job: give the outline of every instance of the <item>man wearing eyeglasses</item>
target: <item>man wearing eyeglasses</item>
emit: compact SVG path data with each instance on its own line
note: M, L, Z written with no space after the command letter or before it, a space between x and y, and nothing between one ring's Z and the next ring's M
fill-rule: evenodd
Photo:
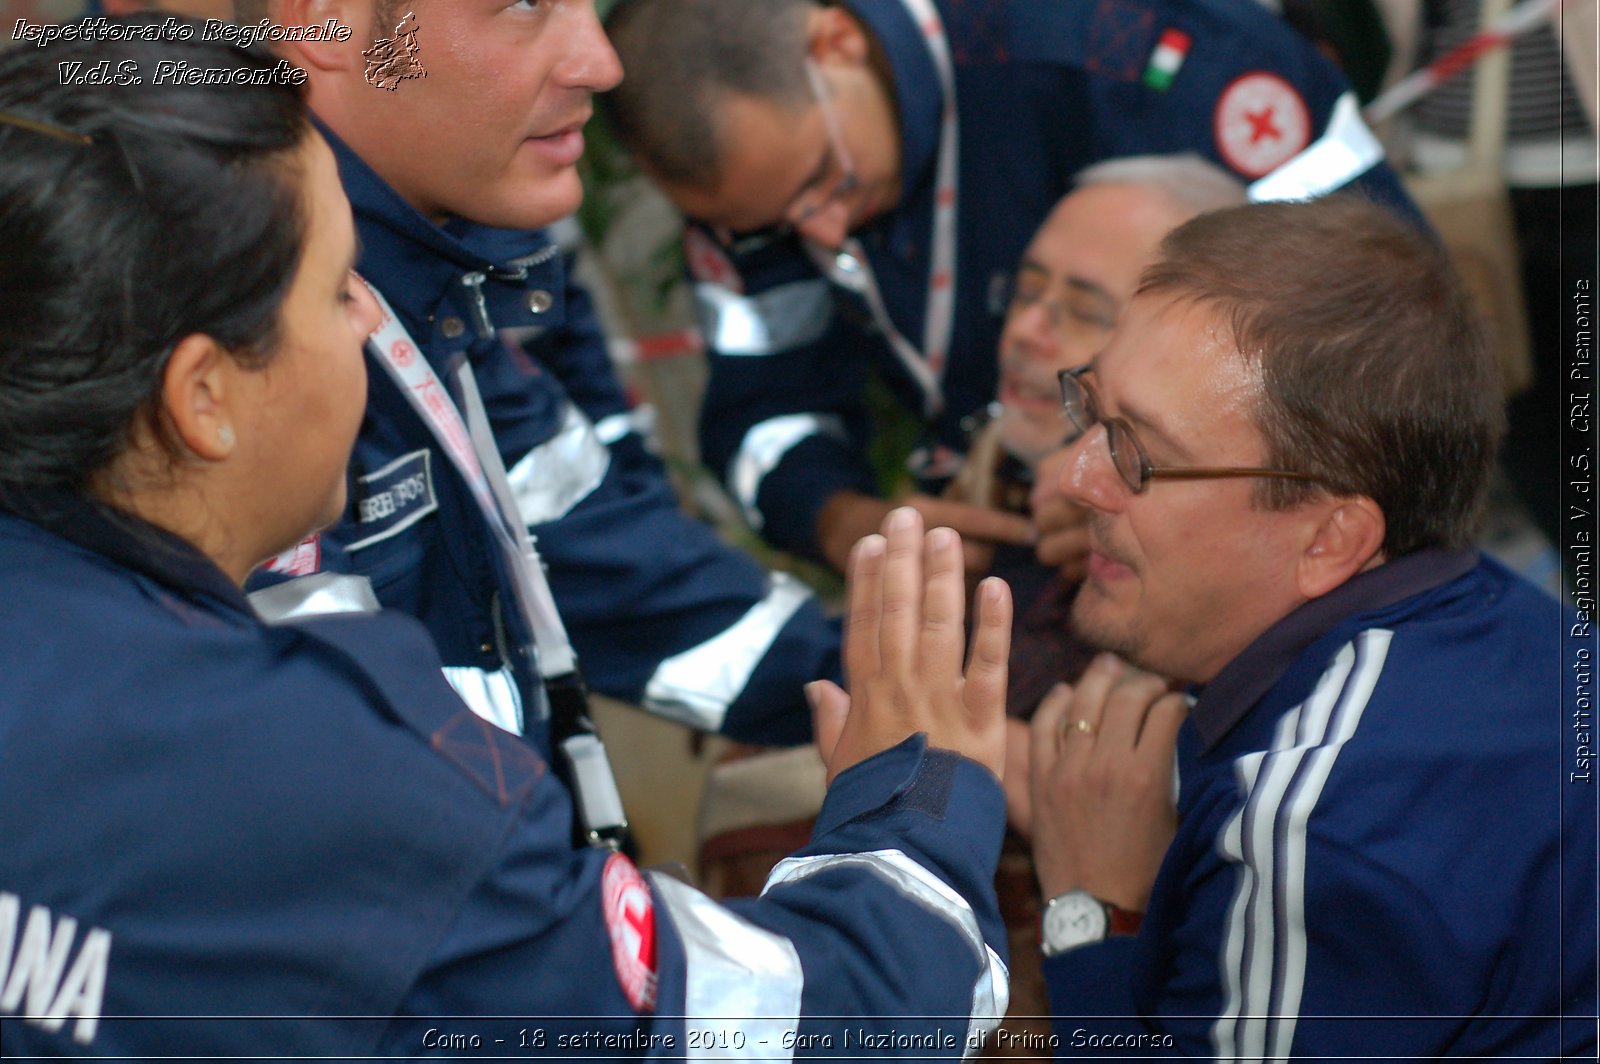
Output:
M865 395L875 375L926 430L914 467L925 491L949 478L965 441L962 421L991 401L997 379L992 358L1001 323L985 309L991 285L1001 281L1077 171L1097 160L1140 153L1196 152L1249 181L1279 174L1258 189L1258 197L1309 197L1353 182L1392 204L1409 204L1361 121L1345 81L1304 41L1251 0L843 0L624 0L606 21L629 78L601 101L644 168L696 225L686 238L712 376L701 418L701 452L769 542L842 565L850 546L888 511L865 455L874 435ZM1028 522L919 496L912 505L973 541L1029 543L1038 533Z
M1570 724L1590 696L1569 666L1591 662L1597 645L1591 623L1471 548L1503 422L1493 365L1462 287L1436 246L1370 205L1339 198L1314 203L1257 205L1200 216L1170 236L1109 343L1089 366L1061 374L1064 409L1078 431L1061 485L1089 513L1091 555L1072 619L1084 635L1150 673L1104 655L1073 688L1059 687L1035 715L1031 748L1035 856L1046 907L1042 937L1057 1033L1066 1049L1242 1059L1593 1055L1596 1029L1596 792ZM1150 672L1195 685L1180 695Z
M1104 347L1145 266L1154 261L1164 235L1199 212L1246 203L1245 186L1223 170L1193 155L1131 157L1105 161L1074 175L1074 190L1058 203L1028 245L1007 283L995 291L994 309L1005 317L997 354L1000 381L986 423L975 436L961 471L943 497L998 511L1026 515L1052 530L1032 546L976 546L989 574L1007 579L1017 604L1007 705L1012 716L1028 717L1055 681L1075 679L1088 660L1088 651L1062 621L1083 574L1087 551L1082 509L1063 497L1050 472L1073 428L1061 408L1058 372L1087 364Z

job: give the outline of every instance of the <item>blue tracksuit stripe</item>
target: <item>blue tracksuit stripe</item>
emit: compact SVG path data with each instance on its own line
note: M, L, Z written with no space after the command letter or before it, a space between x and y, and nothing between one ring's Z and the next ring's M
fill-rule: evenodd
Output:
M1214 1025L1213 1045L1218 1059L1281 1059L1290 1056L1307 968L1305 893L1309 822L1344 744L1354 736L1382 670L1392 633L1374 630L1362 633L1336 657L1334 666L1304 705L1284 716L1276 739L1247 788L1248 796L1240 812L1239 895L1222 954L1224 984L1230 987L1229 1006ZM1241 935L1242 945L1236 948L1230 938Z

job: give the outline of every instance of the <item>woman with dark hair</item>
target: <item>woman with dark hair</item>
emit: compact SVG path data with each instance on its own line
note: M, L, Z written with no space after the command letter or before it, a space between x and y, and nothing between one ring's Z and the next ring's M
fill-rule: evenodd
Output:
M0 1040L9 1054L363 1056L497 1045L528 1053L850 1052L864 1032L885 1047L960 1056L1005 1007L1005 967L988 943L1003 941L990 887L1003 814L998 783L1009 601L1002 585L981 594L973 664L964 678L960 540L907 512L859 550L853 580L850 695L827 683L817 690L819 743L838 776L812 844L776 872L763 898L729 910L667 876L642 877L620 853L571 845L572 802L533 744L476 718L445 682L434 647L416 622L376 612L360 579L323 576L297 620L267 624L239 589L252 568L340 515L366 384L362 347L382 312L354 274L355 233L329 148L307 120L297 88L238 74L272 69L272 60L217 44L146 41L57 44L0 55L0 618ZM101 62L144 79L100 86L61 83L59 64ZM165 59L220 73L211 87L157 85L149 75Z

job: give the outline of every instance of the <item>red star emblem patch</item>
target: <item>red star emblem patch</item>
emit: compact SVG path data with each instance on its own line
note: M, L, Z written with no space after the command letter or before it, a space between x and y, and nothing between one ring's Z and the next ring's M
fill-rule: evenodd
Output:
M1219 97L1214 116L1214 130L1219 152L1230 167L1248 178L1260 178L1293 158L1311 142L1311 124L1309 112L1301 96L1288 82L1273 74L1256 71L1237 77Z

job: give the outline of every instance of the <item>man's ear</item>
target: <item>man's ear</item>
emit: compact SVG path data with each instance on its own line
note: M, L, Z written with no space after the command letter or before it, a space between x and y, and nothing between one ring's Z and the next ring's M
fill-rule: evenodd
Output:
M814 7L808 16L807 33L807 46L809 57L821 67L831 62L854 66L865 65L869 60L870 48L865 29L857 19L843 6L830 5Z
M238 444L234 413L229 406L233 390L230 386L233 376L242 369L217 341L205 334L191 334L180 341L167 361L162 380L163 405L173 431L186 448L197 457L207 462L220 462L231 456Z
M1335 499L1323 509L1321 522L1315 527L1310 541L1300 556L1296 574L1299 591L1307 600L1319 597L1340 586L1359 573L1384 562L1382 548L1386 532L1386 520L1380 507L1367 496L1348 496Z
M361 52L376 39L372 32L372 0L269 0L268 20L276 27L325 26L332 20L336 27L351 30L349 40L291 41L279 42L273 46L295 65L312 72L334 72L363 71L366 66Z

